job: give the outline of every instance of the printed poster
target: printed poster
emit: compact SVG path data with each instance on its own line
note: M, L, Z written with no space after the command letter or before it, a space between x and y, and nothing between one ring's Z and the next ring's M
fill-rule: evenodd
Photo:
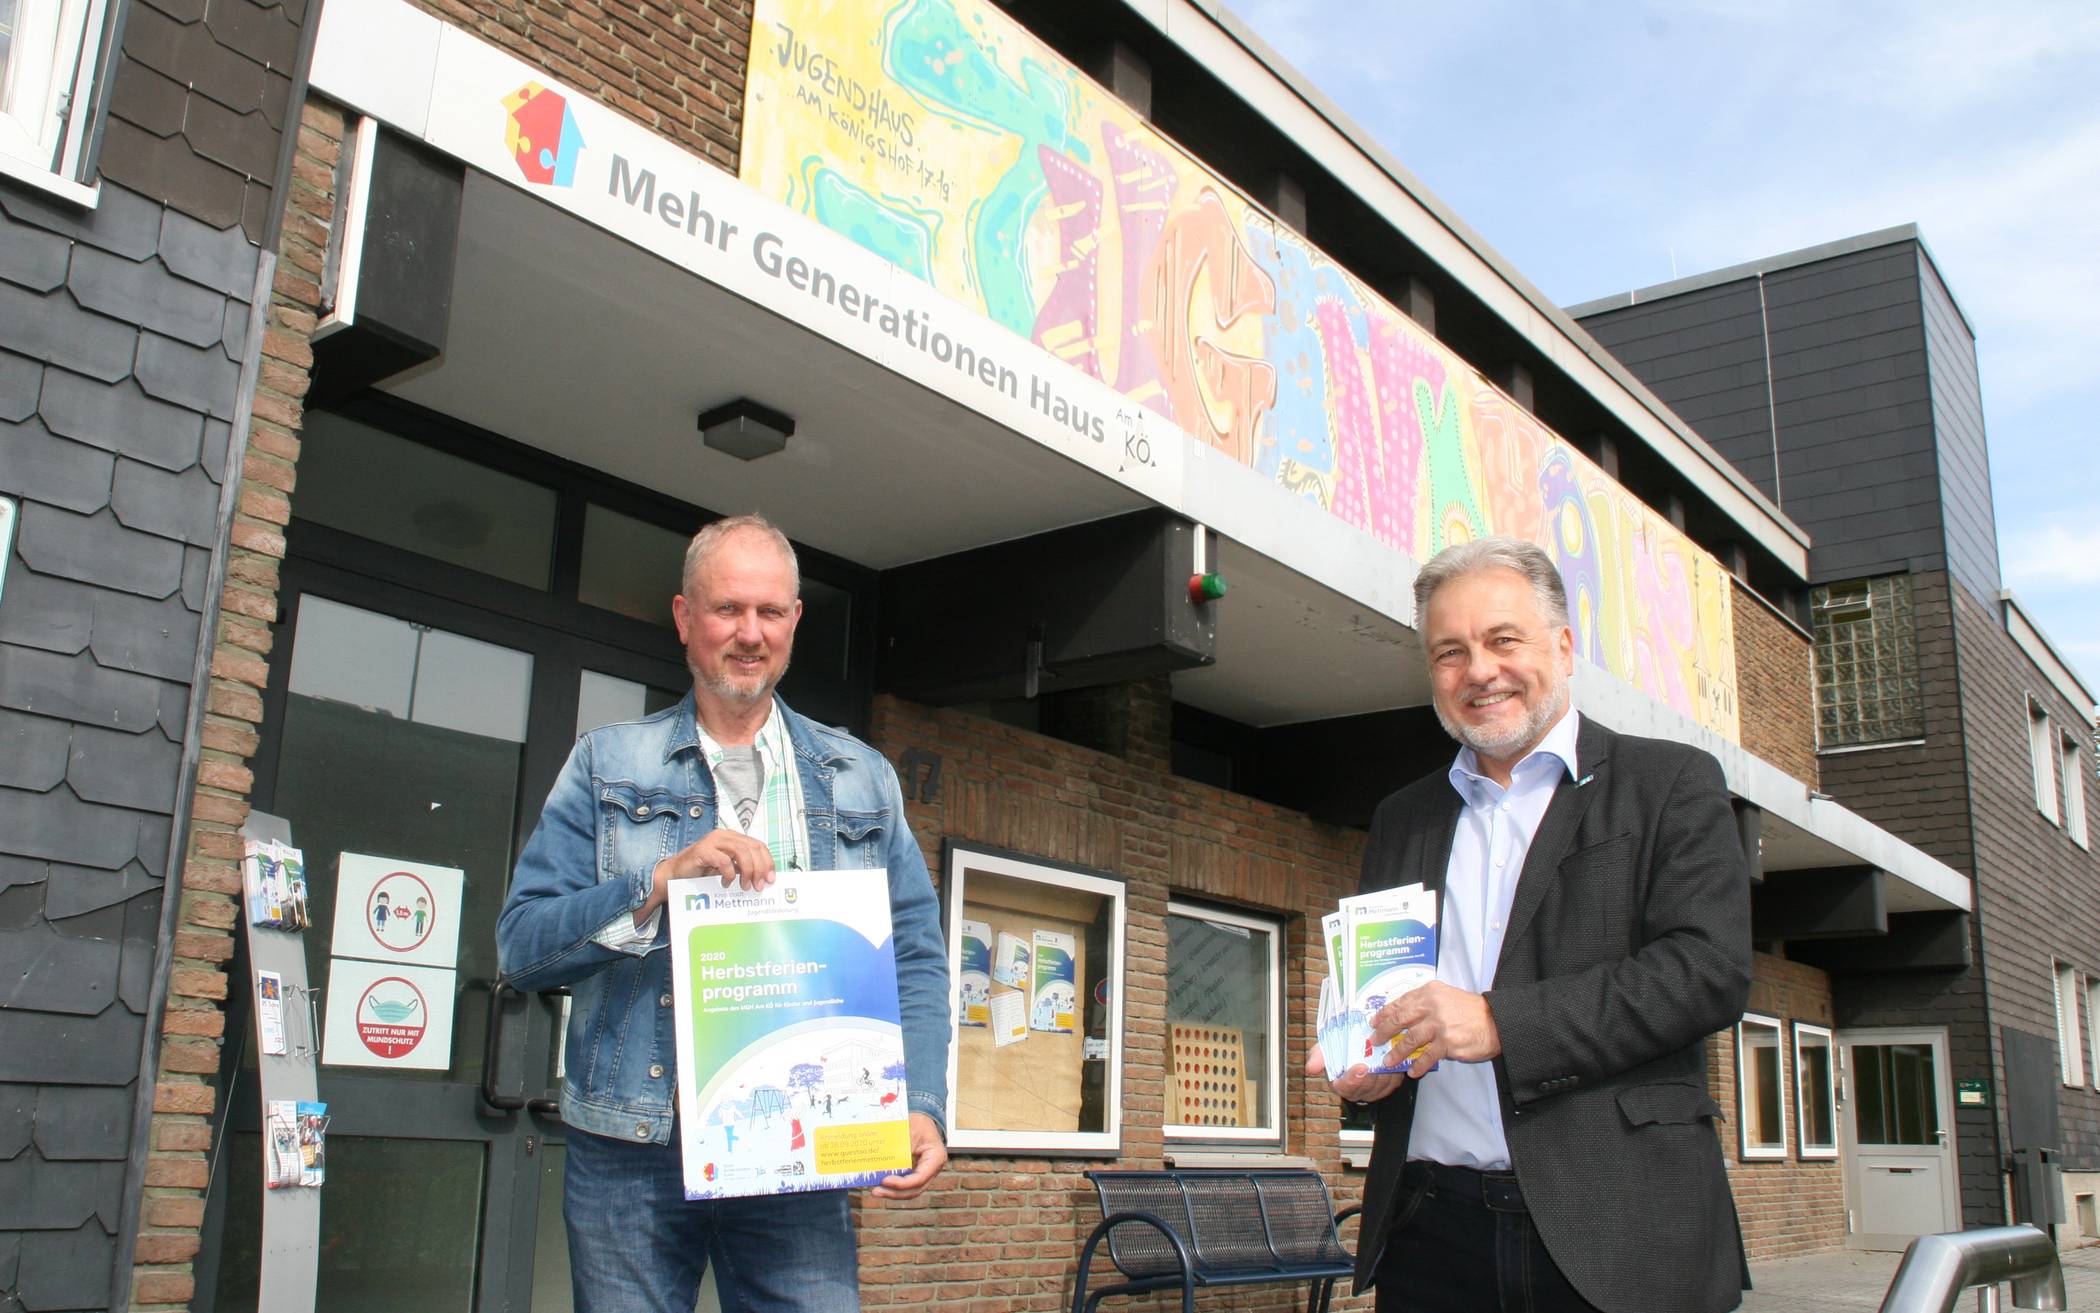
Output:
M722 889L711 882L682 882L669 902L678 1068L678 1103L686 1196L703 1199L867 1186L911 1167L904 1056L886 871L787 872L765 890Z
M1077 1012L1075 940L1070 934L1038 929L1033 932L1032 1002L1029 1025L1032 1030L1051 1033L1071 1033L1076 1029Z
M459 869L344 852L340 859L331 950L332 955L445 968L455 968L464 872Z
M326 1016L322 1061L329 1065L444 1071L450 1066L456 973L446 970L334 957L326 993Z
M958 977L959 1008L958 1021L963 1026L984 1027L989 1022L990 972L992 934L988 923L964 918L960 923L961 937Z

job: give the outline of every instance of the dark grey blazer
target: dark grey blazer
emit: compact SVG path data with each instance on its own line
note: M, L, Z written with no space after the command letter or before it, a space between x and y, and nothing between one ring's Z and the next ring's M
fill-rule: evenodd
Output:
M1684 744L1619 735L1584 718L1576 747L1584 783L1563 779L1540 825L1520 876L1489 1002L1503 1047L1493 1066L1513 1165L1544 1244L1580 1294L1606 1313L1667 1308L1685 1313L1715 1313L1738 1306L1747 1271L1705 1074L1705 1038L1740 1019L1751 976L1748 870L1721 770L1711 755ZM1441 895L1462 801L1441 770L1386 798L1375 814L1359 887L1366 891L1420 881ZM1367 1286L1387 1235L1406 1224L1421 1199L1400 1189L1418 1088L1411 1082L1375 1106L1375 1143L1364 1196L1355 1289Z

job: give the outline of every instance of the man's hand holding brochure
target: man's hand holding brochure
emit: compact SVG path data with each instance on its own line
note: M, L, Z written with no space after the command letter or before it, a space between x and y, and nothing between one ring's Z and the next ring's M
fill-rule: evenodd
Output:
M1387 1004L1435 981L1437 944L1436 899L1418 883L1343 899L1339 910L1322 919L1329 974L1322 982L1316 1026L1317 1048L1307 1068L1313 1074L1326 1074L1346 1098L1361 1099L1384 1097L1406 1076L1426 1074L1413 1068L1428 1046L1412 1043L1407 1030L1380 1025Z

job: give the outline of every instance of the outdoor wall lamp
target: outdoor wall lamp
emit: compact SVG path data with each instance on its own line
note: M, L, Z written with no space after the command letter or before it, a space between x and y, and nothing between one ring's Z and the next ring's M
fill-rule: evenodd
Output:
M745 398L739 398L698 415L697 426L707 446L746 461L782 451L796 428L791 417Z

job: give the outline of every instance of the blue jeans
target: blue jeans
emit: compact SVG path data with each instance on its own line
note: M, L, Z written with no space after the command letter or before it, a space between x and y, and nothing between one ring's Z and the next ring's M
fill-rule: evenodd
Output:
M1387 1313L1597 1313L1573 1288L1547 1251L1526 1208L1513 1173L1477 1173L1410 1161L1404 1171L1395 1222L1376 1270L1376 1309Z
M563 1211L568 1233L575 1306L578 1313L693 1313L703 1274L712 1262L722 1313L859 1313L856 1242L846 1191L839 1190L709 1201L685 1199L676 1133L668 1145L626 1142L568 1129Z

